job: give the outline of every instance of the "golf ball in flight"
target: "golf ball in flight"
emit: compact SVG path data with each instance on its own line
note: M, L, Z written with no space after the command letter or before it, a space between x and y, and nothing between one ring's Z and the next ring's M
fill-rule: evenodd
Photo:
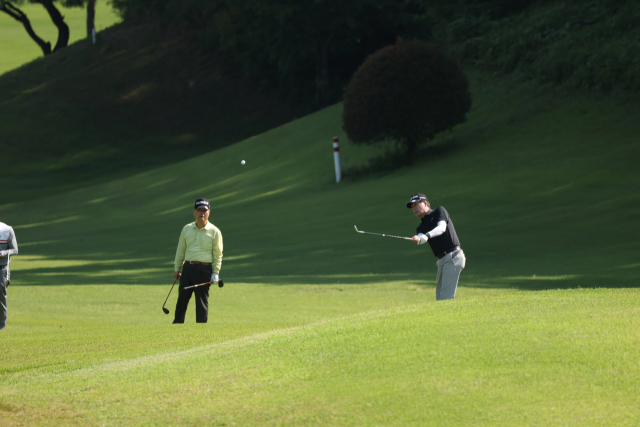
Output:
M244 165L246 163L245 160L241 160L241 165Z

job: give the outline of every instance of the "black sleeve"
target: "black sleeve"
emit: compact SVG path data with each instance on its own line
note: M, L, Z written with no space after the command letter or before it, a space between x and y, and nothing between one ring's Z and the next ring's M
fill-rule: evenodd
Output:
M431 226L427 226L423 221L417 228L417 234L421 233L425 234L430 231L437 226L438 221L445 221L448 225L450 220L448 213L444 207L441 206L432 211L434 212L429 215L433 216L434 220L430 222Z
M444 221L448 223L449 221L449 217L448 213L444 207L440 206L434 211L435 220L436 224L440 221Z

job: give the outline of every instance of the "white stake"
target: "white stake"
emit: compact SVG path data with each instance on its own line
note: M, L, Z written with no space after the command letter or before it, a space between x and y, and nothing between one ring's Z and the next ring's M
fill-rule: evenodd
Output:
M92 28L92 42L95 46L96 42L96 32L95 28Z
M339 183L341 179L341 170L340 157L339 148L338 137L333 137L333 141L334 161L335 165L336 183Z

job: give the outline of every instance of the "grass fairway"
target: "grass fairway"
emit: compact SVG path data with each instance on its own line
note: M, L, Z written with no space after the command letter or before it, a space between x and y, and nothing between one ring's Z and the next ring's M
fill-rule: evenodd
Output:
M15 227L21 252L13 259L8 328L0 334L0 418L6 425L301 425L635 425L638 419L638 313L640 177L636 169L640 123L636 101L556 98L551 94L473 76L474 106L467 123L440 137L417 165L367 179L351 174L340 184L333 183L332 135L342 137L340 104L225 148L138 175L53 196L35 187L30 201L0 204L0 220ZM212 289L210 324L195 325L192 310L185 325L174 327L160 309L172 281L172 262L181 226L190 221L194 199L203 196L212 200L211 221L223 231L225 246L222 273L226 288ZM435 260L428 250L399 240L356 234L353 225L367 231L411 236L418 222L403 205L413 192L424 191L435 206L444 205L450 213L468 259L456 301L434 302ZM379 150L341 146L346 168L361 166ZM166 305L174 312L176 292Z
M13 69L42 56L42 51L34 41L29 37L21 23L4 13L0 13L0 74ZM24 4L19 7L28 17L36 34L45 41L49 41L53 48L58 38L57 29L42 5ZM70 29L70 44L79 40L86 38L86 10L82 8L72 8L64 9L59 9ZM112 8L104 1L98 1L96 7L96 16L95 20L96 30L100 31L120 21L120 19Z
M635 290L580 290L513 293L369 312L345 318L253 334L268 325L217 324L215 329L191 326L179 331L168 326L97 329L103 341L117 340L120 354L125 355L141 341L163 343L168 347L149 356L140 348L136 357L90 365L80 369L69 366L47 374L47 368L33 368L5 378L1 386L3 425L356 425L536 425L636 425L640 415L639 365L640 349L639 295ZM58 339L72 343L84 335L81 327L66 325L36 332L45 333L44 343ZM83 358L81 347L73 357Z

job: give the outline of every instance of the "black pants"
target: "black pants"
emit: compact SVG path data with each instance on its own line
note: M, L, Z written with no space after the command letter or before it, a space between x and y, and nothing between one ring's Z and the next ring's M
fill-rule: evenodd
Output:
M185 263L183 267L182 274L180 278L179 295L176 305L174 323L184 323L186 311L192 294L195 294L196 310L196 323L206 323L208 319L208 301L210 285L189 289L183 289L186 287L211 281L212 265L198 265Z

